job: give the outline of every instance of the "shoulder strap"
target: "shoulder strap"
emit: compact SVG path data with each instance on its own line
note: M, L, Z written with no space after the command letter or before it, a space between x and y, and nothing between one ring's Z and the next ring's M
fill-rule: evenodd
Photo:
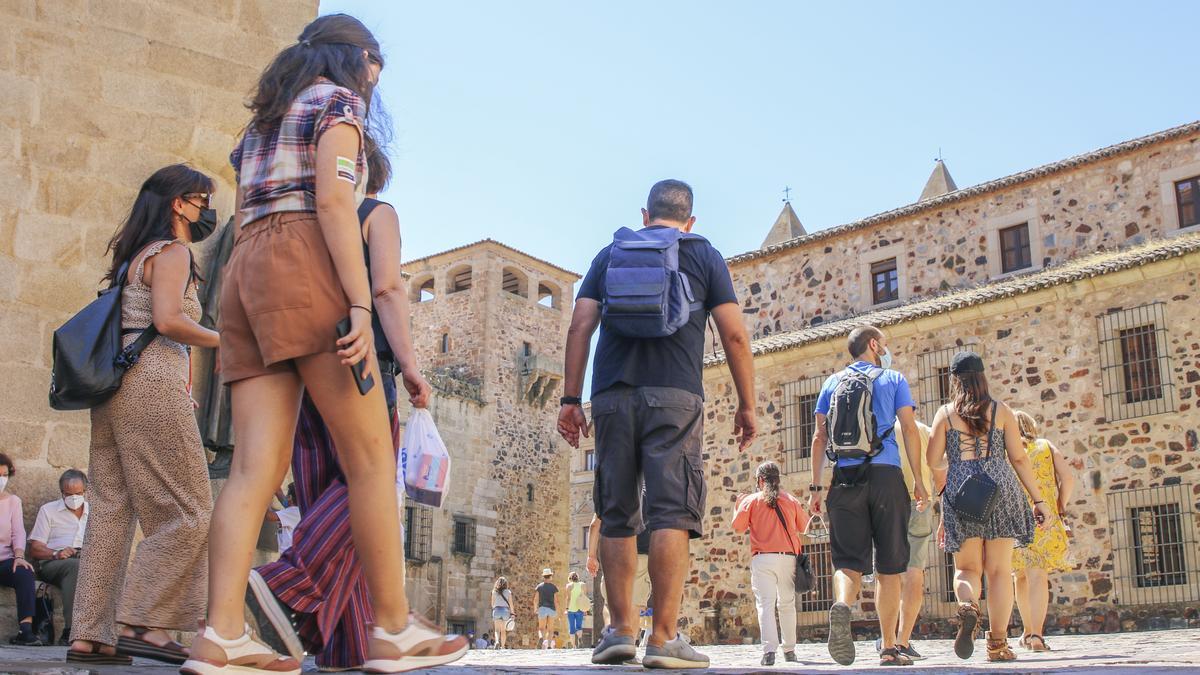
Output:
M987 434L986 447L987 453L987 457L991 458L992 450L992 438L995 427L995 422L998 410L998 402L993 400L992 405L992 413L989 428Z
M368 197L363 199L362 203L358 206L357 214L361 224L364 223L369 216L379 205L384 204L382 201Z
M511 605L506 595L509 590L507 588L499 592L500 597L511 610Z
M795 543L792 539L788 526L780 508L777 498L773 508L783 528L793 552L793 553L797 553Z

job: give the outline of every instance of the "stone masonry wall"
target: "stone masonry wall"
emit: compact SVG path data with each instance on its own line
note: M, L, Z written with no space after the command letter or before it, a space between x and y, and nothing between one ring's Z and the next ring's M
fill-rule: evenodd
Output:
M1200 162L1200 135L1193 134L1010 187L830 238L822 238L794 248L731 265L734 283L750 332L757 337L806 327L870 310L872 301L861 278L874 250L901 248L897 261L912 299L989 281L989 258L1000 255L988 245L988 223L1026 211L1043 255L1033 266L1051 265L1102 249L1111 249L1172 234L1174 228L1166 224L1159 177L1162 171Z

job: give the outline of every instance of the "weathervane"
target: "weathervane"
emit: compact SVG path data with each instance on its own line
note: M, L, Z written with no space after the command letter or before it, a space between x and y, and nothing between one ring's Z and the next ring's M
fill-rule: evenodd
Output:
M782 201L786 202L790 202L790 194L791 188L787 186L783 190L784 195L785 195Z

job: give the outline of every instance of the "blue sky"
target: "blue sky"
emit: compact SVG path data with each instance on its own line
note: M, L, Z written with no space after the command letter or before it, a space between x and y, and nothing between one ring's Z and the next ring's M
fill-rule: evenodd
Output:
M388 61L379 89L395 124L395 178L385 196L400 211L407 260L489 236L580 273L619 226L636 226L648 186L662 177L686 179L696 190L697 229L728 256L757 248L780 210L783 186L791 186L793 206L810 232L915 201L940 149L960 188L1199 118L1200 88L1195 86L1195 24L1177 3L1045 2L964 3L640 2L500 2L324 0L320 11L353 13L377 33Z

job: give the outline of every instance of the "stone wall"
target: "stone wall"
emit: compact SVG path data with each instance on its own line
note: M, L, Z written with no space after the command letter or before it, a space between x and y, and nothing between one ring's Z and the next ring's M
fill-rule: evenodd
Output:
M750 332L759 337L827 322L872 309L872 301L863 277L872 261L897 255L903 295L913 299L988 282L998 274L996 243L987 230L1030 221L1034 267L1053 265L1097 250L1112 249L1176 233L1174 204L1165 205L1161 182L1165 172L1193 165L1200 175L1200 133L1193 133L1104 159L903 216L888 218L862 229L831 236L818 232L802 245L739 262L737 256L730 268Z

